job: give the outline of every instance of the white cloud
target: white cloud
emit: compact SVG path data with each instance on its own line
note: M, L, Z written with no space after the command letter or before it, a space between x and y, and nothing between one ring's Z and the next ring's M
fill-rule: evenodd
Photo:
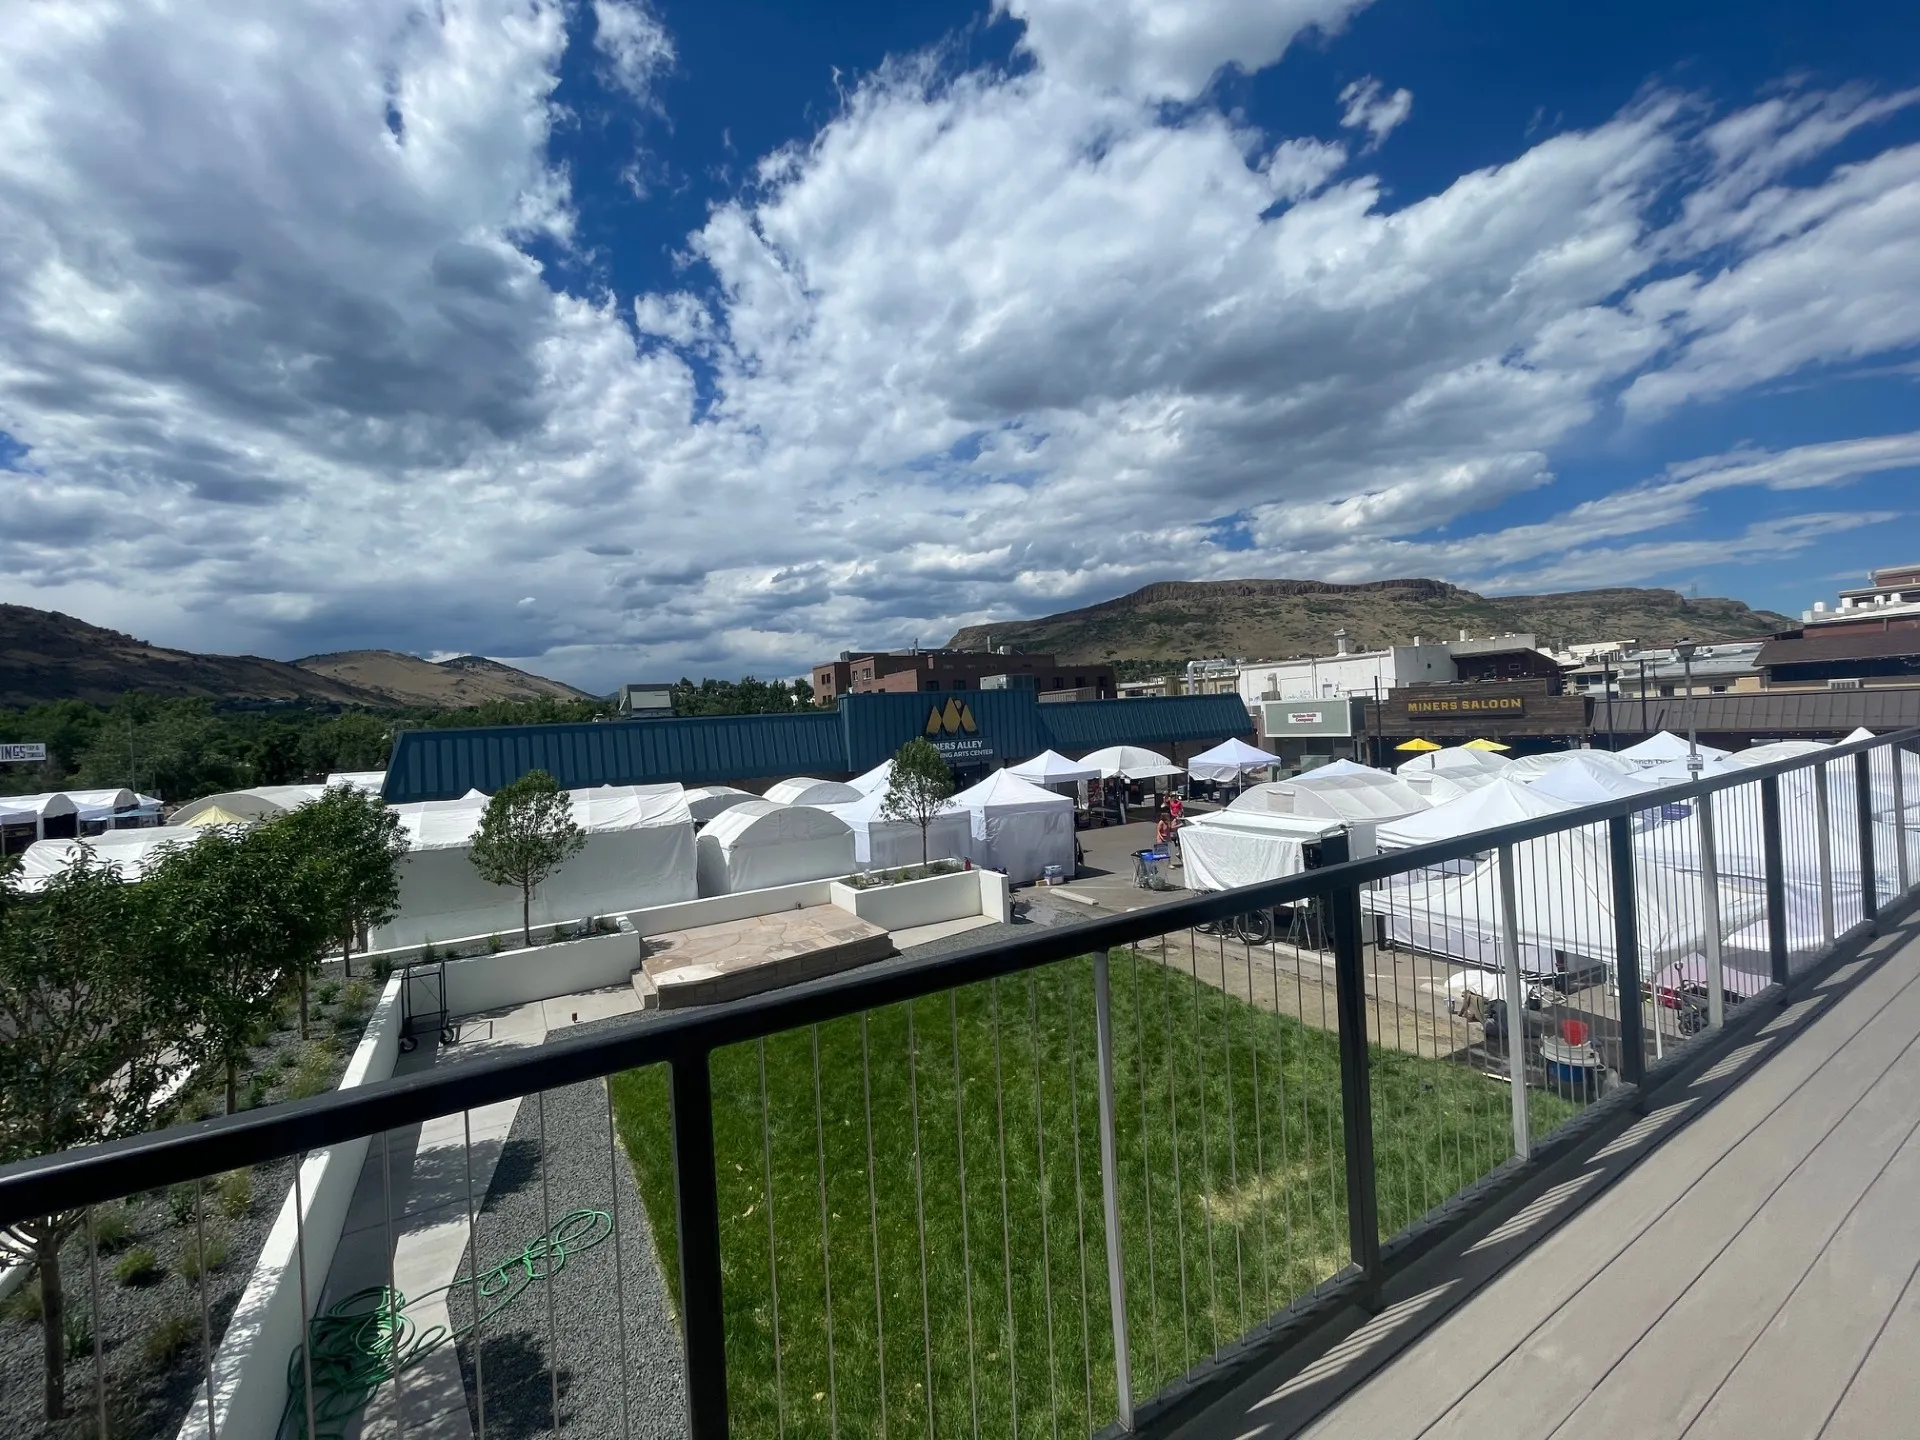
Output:
M1413 97L1409 90L1401 88L1388 95L1375 77L1367 77L1343 87L1339 97L1343 110L1340 123L1343 128L1365 130L1368 136L1367 150L1377 149L1390 133L1411 115Z
M285 0L269 16L242 0L0 8L0 427L28 445L30 474L5 472L0 592L171 642L295 653L367 645L516 656L596 687L641 673L782 672L846 644L940 639L959 622L1058 608L1173 575L1422 573L1509 586L1555 575L1621 583L1715 556L1776 558L1849 521L1825 512L1699 538L1738 485L1787 492L1912 463L1911 436L1715 456L1533 526L1499 525L1499 504L1552 483L1556 456L1628 413L1648 414L1864 357L1897 364L1920 339L1911 239L1920 229L1914 151L1871 147L1872 126L1900 97L1803 93L1714 117L1698 99L1654 92L1592 129L1563 133L1397 208L1343 144L1262 133L1204 103L1170 115L1157 100L1198 95L1222 64L1267 65L1309 26L1333 31L1354 6L1010 2L1036 63L1019 74L962 73L910 56L859 82L820 133L773 156L689 238L685 284L623 302L560 293L529 253L531 236L571 243L573 183L546 156L555 76L568 44L605 45L605 17L556 0L451 0L434 12L396 0Z
M639 104L652 105L655 81L674 64L676 52L669 32L645 0L592 0L595 46L606 61L613 83Z

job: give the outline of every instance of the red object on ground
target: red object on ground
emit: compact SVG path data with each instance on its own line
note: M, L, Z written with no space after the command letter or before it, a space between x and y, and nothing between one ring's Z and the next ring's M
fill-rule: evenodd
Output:
M1583 1045L1588 1041L1589 1027L1585 1022L1570 1019L1562 1022L1561 1029L1562 1037L1569 1045L1578 1046Z

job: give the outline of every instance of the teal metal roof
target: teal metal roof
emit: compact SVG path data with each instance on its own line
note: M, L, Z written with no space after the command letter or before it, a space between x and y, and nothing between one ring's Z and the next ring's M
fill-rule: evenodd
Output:
M505 727L407 730L398 735L389 766L384 798L393 803L456 798L472 789L491 794L534 768L547 770L565 788L678 781L691 786L741 780L858 773L880 763L934 723L936 741L975 743L987 764L1014 764L1049 748L1076 754L1120 743L1150 747L1250 735L1254 726L1237 695L1040 704L1032 690L847 695L835 711ZM966 722L953 731L945 727L950 700Z

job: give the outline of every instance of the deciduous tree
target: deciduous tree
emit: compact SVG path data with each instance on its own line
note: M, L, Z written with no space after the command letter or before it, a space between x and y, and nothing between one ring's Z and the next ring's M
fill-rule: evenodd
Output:
M917 737L905 744L897 753L892 764L886 793L881 806L881 814L884 819L912 822L921 829L923 843L923 865L928 861L928 832L931 821L941 813L954 792L954 781L950 768L935 746L923 738Z
M519 887L522 899L523 943L531 946L530 909L532 891L586 844L586 835L573 818L571 800L548 772L535 769L492 795L468 855L481 877L496 885Z

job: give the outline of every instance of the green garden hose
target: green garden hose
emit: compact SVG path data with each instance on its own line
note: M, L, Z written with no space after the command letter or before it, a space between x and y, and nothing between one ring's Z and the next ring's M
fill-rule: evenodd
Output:
M293 1351L288 1370L290 1394L283 1430L300 1440L307 1436L306 1388L310 1354L313 1419L321 1440L340 1440L339 1424L360 1410L381 1384L414 1367L445 1344L462 1342L481 1324L502 1312L537 1282L558 1275L571 1255L593 1248L612 1234L612 1219L606 1211L584 1209L572 1211L511 1258L414 1299L386 1286L369 1287L349 1295L309 1322L308 1344ZM408 1313L409 1307L471 1288L475 1320L457 1329L439 1323L421 1331Z

